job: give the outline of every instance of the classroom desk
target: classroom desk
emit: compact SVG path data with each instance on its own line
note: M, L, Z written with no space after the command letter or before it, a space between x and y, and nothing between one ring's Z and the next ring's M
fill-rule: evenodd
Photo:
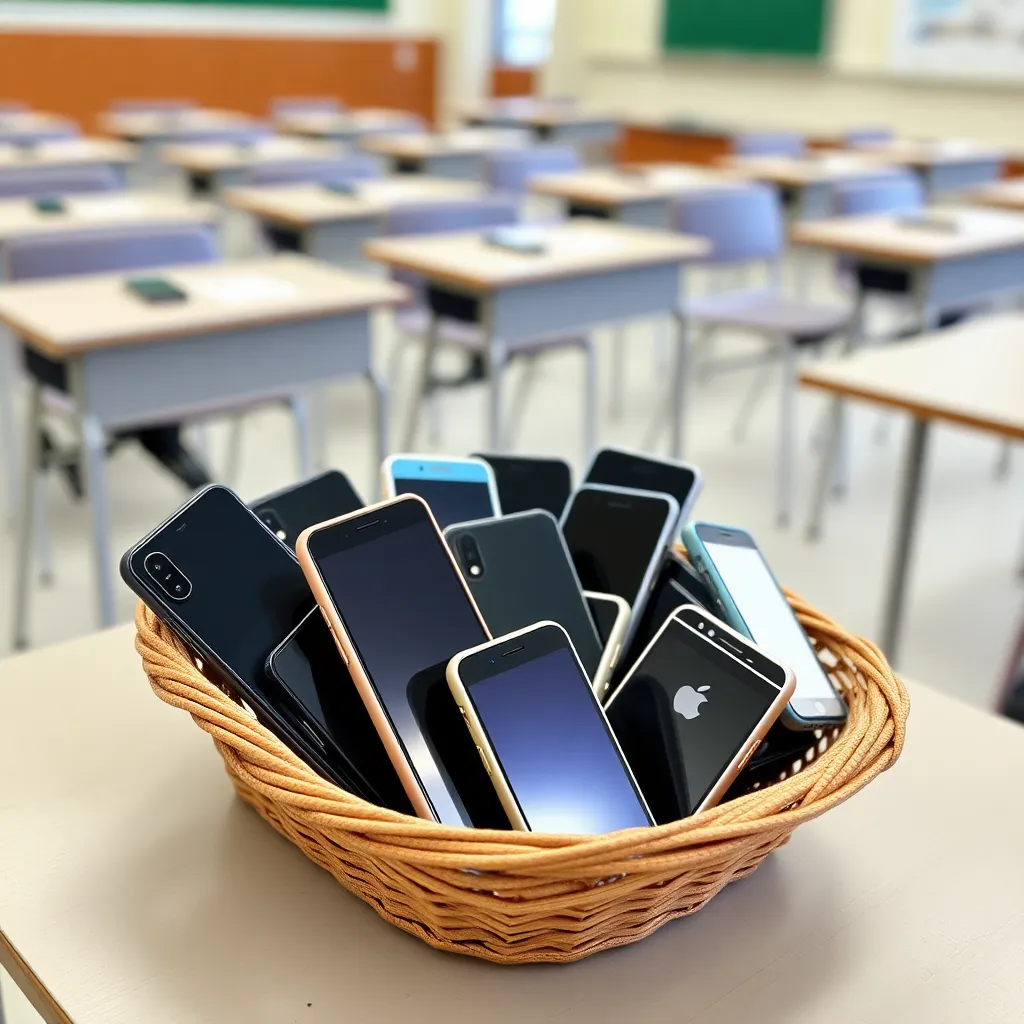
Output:
M553 101L529 97L518 97L507 100L498 100L468 108L463 114L463 119L468 125L528 129L540 140L576 145L590 144L608 146L615 142L621 134L621 118L605 112L588 110L573 103Z
M530 178L529 191L565 201L570 216L596 216L638 226L665 229L670 228L672 200L687 193L735 186L735 181L725 174L705 167L681 165L650 164L633 166L627 169L593 168L568 173L540 175Z
M341 151L336 144L291 136L270 136L250 146L242 146L223 143L196 143L174 144L162 147L159 152L161 162L179 168L186 176L193 194L220 194L224 189L244 184L248 172L251 168L268 163L278 164L336 155Z
M669 924L640 943L596 955L573 965L500 966L435 950L384 922L236 799L210 739L186 717L154 698L133 648L133 627L125 626L0 663L0 960L49 1024L223 1024L458 1022L484 1018L497 1024L545 1021L573 1024L684 1021L690 1024L861 1024L873 1020L902 1024L1018 1024L1024 999L1024 981L1018 967L1024 954L1024 816L1015 813L1024 766L1024 737L1019 726L912 683L908 739L900 762L848 802L803 826L749 878L729 886L696 915Z
M48 140L53 141L77 135L78 125L71 119L51 113L35 111L20 111L0 114L0 141L9 142L20 145L36 145Z
M405 300L405 290L391 282L351 274L294 254L254 260L176 267L152 271L180 286L189 296L186 302L149 305L127 291L124 273L0 284L0 320L34 352L63 364L67 370L74 416L81 438L91 516L101 623L110 626L117 618L105 475L105 438L110 431L152 423L172 422L312 390L334 379L358 374L367 377L376 400L375 458L386 455L386 394L372 367L371 316L374 309ZM24 647L36 453L40 412L40 386L32 380L25 430L24 477L15 572L15 645Z
M86 166L105 166L111 168L123 185L127 167L135 162L137 155L135 147L129 143L98 137L94 137L44 141L29 149L0 144L0 175L7 171L42 170L52 170Z
M277 130L281 133L348 143L357 143L366 138L383 134L406 133L421 130L422 120L416 115L405 111L382 108L365 108L344 112L325 110L299 110L283 112L276 117L274 123Z
M1024 212L1024 177L1017 177L989 183L967 191L962 198L974 204L1016 212Z
M390 178L359 181L351 195L334 192L321 185L303 184L237 188L225 191L223 199L228 206L255 216L303 252L333 264L350 265L363 263L363 243L381 232L383 219L390 209L404 203L428 203L475 197L483 194L482 186L476 183L416 175L401 175Z
M509 344L547 334L588 330L600 325L665 312L680 320L681 266L708 253L706 240L599 221L577 219L542 228L547 251L530 256L498 248L476 232L374 239L364 245L366 256L395 269L421 274L427 285L427 299L435 316L454 317L481 325L489 366L488 442L492 451L504 450L501 433L502 383ZM673 410L672 434L676 451L682 450L688 346L681 320L673 390L678 399ZM405 437L405 450L413 450L421 397L431 378L437 331L430 329L424 351L422 372Z
M150 146L171 143L177 139L194 137L205 132L213 133L257 123L248 115L228 110L198 108L166 112L140 110L134 111L107 111L100 115L100 128L108 135Z
M921 177L928 195L934 196L989 182L999 177L1006 156L1005 152L970 140L893 138L889 140L859 144L856 149L882 158L890 163L910 167Z
M807 367L800 375L801 383L846 398L862 400L909 412L914 417L900 484L898 522L881 625L882 646L891 662L897 661L904 617L906 588L919 508L930 427L934 421L943 421L991 432L1005 438L1024 441L1024 316L1008 314L979 320L895 346L862 351L844 359ZM823 473L827 473L827 462L823 459ZM835 443L831 436L827 449Z
M441 177L479 181L483 179L485 160L489 154L523 147L529 140L529 133L519 129L493 129L479 128L437 133L418 132L389 135L366 139L360 144L363 150L387 158L394 172L415 172Z

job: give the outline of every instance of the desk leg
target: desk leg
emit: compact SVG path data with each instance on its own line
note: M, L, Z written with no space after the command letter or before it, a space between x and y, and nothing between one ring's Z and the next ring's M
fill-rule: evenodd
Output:
M797 437L796 412L797 362L798 354L796 345L790 338L782 338L782 361L781 402L779 430L777 517L779 527L787 527L791 519L794 490Z
M843 401L838 398L832 398L829 402L824 431L820 462L813 492L811 510L806 533L807 540L814 541L820 538L825 508L833 466L838 456L842 440L842 427Z
M33 533L36 526L35 507L38 496L36 484L37 467L40 454L40 431L42 416L42 386L31 378L29 382L27 415L25 422L24 448L21 467L22 475L19 498L19 511L16 518L14 586L12 608L12 649L22 650L28 647L28 625L31 554L33 546Z
M116 602L111 559L109 505L105 474L106 466L105 434L101 425L92 416L82 415L80 422L81 441L86 473L86 486L92 521L93 545L101 627L106 628L116 623Z
M690 355L689 321L684 312L680 310L674 313L678 326L675 364L673 370L668 410L670 419L670 456L675 459L683 458L685 443L685 427Z
M583 414L584 418L583 429L584 455L587 462L592 458L597 446L598 414L597 355L593 337L588 337L583 348L584 374Z
M503 390L505 372L507 365L507 352L505 343L495 335L490 314L485 317L485 332L489 379L488 440L491 452L500 453L504 451L504 437L502 427Z
M615 324L612 329L612 340L611 365L612 375L609 408L609 416L614 421L618 421L622 418L624 405L626 365L626 334L627 326L623 324Z
M896 538L883 614L881 646L890 663L895 666L897 662L911 552L922 488L923 469L927 451L929 420L914 419L906 452L901 488Z
M421 369L414 393L411 397L409 412L403 439L403 450L409 452L414 450L417 432L423 404L431 384L434 358L438 344L438 316L431 314L424 342Z
M842 496L849 486L850 472L850 439L849 416L846 402L839 401L838 410L838 440L829 467L832 494ZM856 351L863 346L865 333L866 297L862 289L858 291L844 350L845 355Z
M388 431L389 395L386 381L371 365L366 372L366 378L370 387L373 410L374 432L374 441L373 454L375 466L380 467L388 453ZM380 475L378 471L375 475L379 487Z
M308 479L312 472L309 413L306 398L295 394L288 400L295 431L297 468L299 480Z
M13 525L16 521L19 507L19 491L21 475L20 461L23 445L17 427L16 397L19 389L20 373L17 356L18 344L11 333L4 327L0 326L0 458L6 470L5 491L5 520Z

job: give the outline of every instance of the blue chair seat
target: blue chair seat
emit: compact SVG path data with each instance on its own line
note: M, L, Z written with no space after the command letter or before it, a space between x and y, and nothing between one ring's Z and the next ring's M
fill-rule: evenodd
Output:
M685 305L685 313L692 321L713 323L717 326L751 330L763 334L779 334L799 344L810 344L821 341L845 329L850 320L851 310L846 307L817 305L792 299L773 289L719 293L692 299Z

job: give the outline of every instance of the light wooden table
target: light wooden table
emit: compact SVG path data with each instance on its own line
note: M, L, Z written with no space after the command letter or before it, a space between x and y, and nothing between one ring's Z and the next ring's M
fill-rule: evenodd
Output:
M998 178L1007 154L1002 150L967 139L929 139L895 138L889 140L863 143L854 148L878 156L891 163L912 168L921 178L929 195L933 196L988 182Z
M0 144L0 174L8 170L51 170L85 166L105 166L111 168L123 184L126 170L137 158L136 148L129 143L98 137L92 137L46 141L27 149L21 147Z
M253 167L268 163L277 164L340 154L341 150L336 144L319 140L298 138L293 136L270 136L251 145L242 146L223 143L189 143L166 145L159 150L159 158L165 164L179 168L187 177L193 193L207 193L220 194L224 189L244 184L247 172Z
M363 262L363 243L381 232L382 221L388 211L401 204L440 202L483 195L483 187L478 183L417 175L399 175L390 178L359 181L350 195L334 192L322 185L306 184L243 187L226 191L222 197L228 206L252 215L279 232L303 252L334 264L353 265Z
M68 138L78 134L78 126L74 121L62 116L40 111L19 111L0 114L0 142L9 142L20 145L36 145L49 140L53 141Z
M383 108L364 108L348 111L310 110L283 111L275 119L275 126L281 133L352 143L374 136L390 133L408 133L422 130L422 119L417 115L406 111Z
M1024 816L1018 813L1024 746L1020 727L914 684L907 744L900 762L847 803L804 826L748 879L730 886L697 915L669 924L641 943L597 955L573 965L504 967L435 951L380 919L236 799L209 737L151 693L127 626L0 663L0 960L50 1024L236 1024L490 1021L500 1024L545 1020L568 1024L686 1021L690 1024L865 1024L1018 1024L1024 1004L1024 875Z
M505 100L494 100L468 108L463 114L463 120L470 125L530 129L538 139L574 145L590 144L611 145L621 134L622 119L607 112L591 110L572 103L546 100L542 98L516 97Z
M488 435L491 451L501 451L502 384L509 344L549 334L584 330L641 316L667 313L679 319L682 264L707 254L709 244L702 239L598 221L578 219L541 229L547 251L532 256L498 248L478 232L376 239L365 243L365 255L392 268L415 272L426 280L432 311L463 318L479 325L485 338L490 384ZM676 451L682 451L688 347L681 324L674 375L673 440ZM420 383L405 436L407 450L412 450L422 395L430 379L437 345L436 315L426 342ZM592 422L586 430L586 445L591 446L595 428ZM594 407L590 381L586 407Z
M898 658L904 616L906 588L919 509L930 426L937 420L983 430L1014 440L1024 440L1024 315L1004 315L971 322L918 340L862 351L842 360L807 367L800 375L801 383L842 397L870 402L909 412L914 419L900 485L897 530L881 624L882 645L891 663ZM820 491L826 486L828 457L826 453L818 485ZM827 449L835 448L835 419Z
M970 190L964 194L963 198L969 202L984 206L1018 212L1024 212L1024 178L1018 177L989 183Z
M417 132L371 137L361 142L361 148L388 159L394 172L416 172L434 176L478 181L483 179L485 159L489 154L524 147L530 140L529 132L519 129L496 129L478 128L437 133Z
M108 111L100 115L100 127L106 134L123 139L144 144L166 144L181 138L193 137L204 132L214 132L258 124L250 116L235 111L216 109L191 108L183 110L165 111L140 110Z
M405 300L406 290L388 281L354 275L300 256L286 255L263 259L176 267L150 271L185 290L187 301L152 305L126 290L126 273L0 284L0 320L33 351L66 366L74 417L81 439L91 517L101 624L110 625L117 619L105 471L105 444L109 432L154 423L174 422L288 396L296 400L327 382L344 376L363 375L370 383L376 404L375 459L386 454L386 394L372 367L371 316L374 309ZM24 476L15 569L14 646L25 646L29 565L41 403L39 382L32 378L25 428Z

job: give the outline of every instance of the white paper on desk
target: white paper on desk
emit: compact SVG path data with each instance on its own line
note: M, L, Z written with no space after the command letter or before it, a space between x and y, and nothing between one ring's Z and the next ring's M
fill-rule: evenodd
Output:
M555 237L549 237L548 242L550 252L561 255L592 254L615 251L621 248L622 241L601 231L588 231L584 229L577 229Z
M115 198L92 199L74 204L75 212L83 219L106 219L137 216L144 212L142 204L135 198L124 196Z
M191 293L222 305L236 305L263 302L274 302L289 299L296 295L298 290L293 283L265 275L239 273L190 282L186 288Z

